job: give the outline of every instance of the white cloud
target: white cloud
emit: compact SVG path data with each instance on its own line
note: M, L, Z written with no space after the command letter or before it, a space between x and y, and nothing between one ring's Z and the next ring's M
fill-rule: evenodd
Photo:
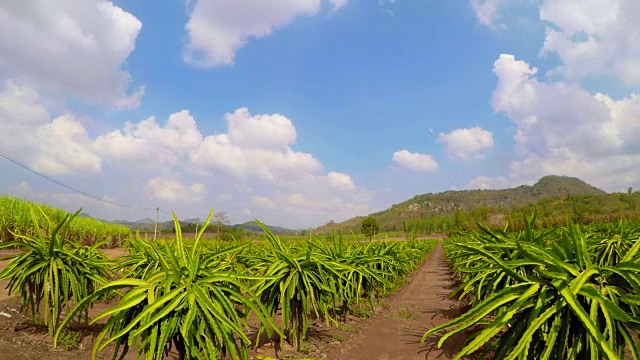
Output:
M14 127L19 127L38 126L49 121L50 117L49 111L37 91L31 88L16 83L8 80L4 85L3 91L0 95L0 119L7 128ZM18 140L14 135L6 138L9 140L13 139ZM11 134L8 130L4 132Z
M83 125L73 115L68 114L52 119L45 104L37 92L30 88L16 84L12 82L6 82L4 91L0 95L0 127L4 130L0 131L0 146L4 151L25 162L36 170L51 175L67 174L76 172L96 174L101 172L102 162L100 157L95 154L92 143Z
M225 114L225 118L228 124L228 136L230 141L236 145L248 148L271 150L281 150L295 143L297 134L292 122L287 118L279 114L265 115L258 115L252 116L246 108L241 108L232 113Z
M482 150L491 149L494 145L492 133L479 127L473 127L475 128L461 129L457 129L447 133L440 133L438 137L438 142L445 143L447 152L450 156L461 159L467 159L472 155L477 153Z
M620 101L603 94L591 94L576 84L561 82L548 83L539 81L535 78L536 70L523 61L516 60L514 56L502 54L494 65L494 72L498 78L498 84L492 96L492 104L495 111L504 113L516 126L515 143L516 159L511 163L509 178L516 184L534 181L543 175L552 174L575 176L608 190L615 190L628 185L631 179L640 179L640 94L631 94Z
M233 64L236 51L245 45L249 39L268 36L277 28L286 26L296 17L306 15L314 15L320 10L321 0L274 0L270 1L232 0L197 0L190 15L186 28L188 35L188 43L185 49L184 57L187 62L200 66L208 67Z
M95 102L106 102L116 107L123 108L137 107L144 92L143 86L130 94L131 76L123 67L126 60L135 47L135 42L142 25L139 20L111 2L98 0L80 1L65 0L53 2L33 0L0 2L0 70L9 78L36 88L72 95Z
M185 27L188 42L184 50L183 56L185 61L197 66L210 67L234 64L236 52L250 40L262 38L269 36L277 29L288 25L296 18L302 16L313 16L319 13L323 5L323 0L277 0L263 1L241 0L196 0L189 16L189 20ZM330 13L334 13L346 6L349 0L327 0L331 8Z
M225 115L229 128L227 133L212 135L205 137L200 146L191 153L191 165L207 169L222 171L243 178L254 176L270 182L284 182L303 179L322 170L322 164L310 154L294 151L290 146L295 142L296 132L290 120L280 114L264 115L251 115L245 107Z
M252 115L245 107L224 115L228 127L227 132L204 136L199 131L195 120L186 109L170 115L164 126L159 124L153 116L138 123L127 122L122 130L118 130L96 137L95 148L98 153L118 167L131 168L134 164L133 171L147 172L151 169L164 169L169 170L177 168L188 171L214 174L219 177L231 176L243 179L256 178L266 182L277 183L306 179L311 176L319 176L323 168L321 163L310 154L295 151L290 147L296 142L296 131L291 120L280 114L262 114Z
M145 194L149 197L163 200L188 202L201 200L205 194L206 188L204 184L196 183L187 186L177 179L165 176L158 176L149 180L145 189Z
M417 153L412 153L405 149L393 153L392 160L401 167L417 171L437 171L439 168L439 164L430 156L432 155Z
M346 6L349 0L329 0L329 1L332 6L331 12L335 12L341 9L345 6Z
M244 201L244 208L250 209L252 216L268 224L279 224L286 227L297 228L320 225L332 220L341 221L359 215L363 215L373 211L371 204L375 195L370 191L356 187L349 175L331 171L330 175L320 175L308 176L304 181L283 183L264 183L252 182L253 192L245 192L245 196L234 197L235 201Z
M500 9L503 4L504 0L470 0L470 4L475 14L477 19L480 24L492 28L496 28L500 25L496 24Z
M484 189L482 190L491 189L504 189L517 184L511 184L508 178L500 176L496 177L478 176L471 181L465 188L472 189ZM521 185L520 183L516 185Z
M202 174L211 174L218 178L235 178L246 180L256 179L265 183L284 184L310 180L315 177L329 179L333 186L345 189L354 189L355 185L348 175L339 173L321 174L324 166L310 154L293 150L291 146L296 142L296 131L291 120L280 114L262 114L252 115L245 107L224 115L228 127L227 132L204 136L199 131L195 120L186 109L170 115L165 125L159 125L155 118L151 117L138 123L127 122L123 129L110 132L95 139L95 148L97 152L115 166L131 169L135 164L133 171L147 172L153 169L171 171L177 169Z
M554 25L548 27L542 53L556 53L564 64L553 71L563 75L570 80L578 80L590 75L610 75L630 86L640 85L640 41L640 2L636 0L545 0L540 9L540 18Z
M308 176L304 181L287 183L279 183L274 186L266 187L256 184L256 192L261 195L251 196L249 204L253 214L262 221L269 223L284 218L293 223L292 227L299 227L301 222L305 226L322 224L332 220L345 220L352 217L369 213L373 210L370 204L373 199L373 192L356 187L349 175L331 171L327 176ZM305 222L295 219L310 219Z
M332 219L340 220L368 212L373 194L357 187L349 175L337 172L325 172L321 163L309 153L295 151L292 147L296 140L296 131L292 121L280 114L250 114L245 107L224 115L228 125L227 132L204 136L199 131L195 120L187 110L174 113L161 125L152 117L136 123L128 121L123 128L90 138L82 123L69 114L52 119L46 105L33 89L8 83L4 92L0 93L0 149L17 157L33 167L49 174L73 177L79 188L93 194L108 194L110 201L137 207L158 207L165 210L175 209L181 217L204 216L203 204L239 217L246 217L245 209L262 220L289 227L318 225ZM141 214L131 209L113 209L91 200L89 205L93 215L105 218L137 218ZM33 198L63 205L69 210L86 205L86 197L61 193L53 197L34 192ZM199 203L186 209L179 207L186 202ZM98 179L88 180L85 174L100 174ZM12 192L24 192L23 186L16 185ZM59 177L65 183L68 177Z
M114 131L96 138L94 147L112 167L125 167L128 172L139 171L140 176L152 176L157 173L170 174L180 173L181 179L168 175L155 175L145 186L145 194L149 197L174 203L182 199L208 199L212 206L240 217L249 216L240 209L248 209L251 215L268 222L294 227L298 224L316 225L331 219L343 219L360 214L366 209L370 209L371 193L357 188L350 175L337 172L324 173L323 165L310 154L293 150L297 135L292 121L282 114L252 114L244 107L224 115L228 127L225 132L204 136L199 132L195 119L185 110L170 115L165 124L159 125L154 117L135 123L127 123L122 130ZM210 195L193 190L188 184L207 184L207 189L214 189ZM221 198L222 194L233 193L233 205ZM225 206L242 207L230 211ZM296 201L302 198L309 200L308 203ZM134 164L137 170L130 170Z
M320 194L301 193L293 193L276 197L276 202L284 213L295 216L302 216L319 220L324 220L324 223L334 220L338 221L347 219L355 216L369 214L372 210L369 203L356 201L339 196L328 196Z
M137 168L145 171L149 168L155 168L188 163L190 153L202 143L203 137L197 128L196 121L186 109L170 115L164 126L157 125L155 117L151 117L138 123L127 122L122 130L116 130L97 137L95 141L95 147L100 154L109 159L119 166L129 167L133 165Z
M355 184L349 175L343 173L335 172L330 172L328 175L328 180L331 185L336 188L344 190L353 190L357 188Z
M268 198L263 196L256 196L254 197L253 198L253 203L257 206L261 208L263 208L272 209L276 207L276 204Z
M52 120L52 123L39 127L33 136L37 139L40 152L38 156L33 159L33 165L34 169L50 174L61 174L70 173L77 171L96 174L101 172L101 160L91 149L91 141L84 126L71 115L63 115Z
M11 194L25 198L33 192L31 185L26 181L21 181L21 182L9 188L8 193Z

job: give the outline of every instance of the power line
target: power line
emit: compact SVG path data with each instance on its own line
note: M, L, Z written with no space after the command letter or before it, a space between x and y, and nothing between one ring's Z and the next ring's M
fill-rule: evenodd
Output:
M0 155L11 162L39 176L56 184L72 191L88 197L93 199L99 201L113 205L136 210L149 211L155 211L159 209L155 208L145 208L135 207L117 203L103 199L80 190L74 188L52 178L31 168L25 164L5 154L0 151Z

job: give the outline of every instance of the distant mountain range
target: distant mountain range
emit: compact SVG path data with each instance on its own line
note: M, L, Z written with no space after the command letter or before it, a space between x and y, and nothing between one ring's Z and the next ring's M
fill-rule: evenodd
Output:
M250 221L240 224L233 225L234 228L242 227L246 231L254 232L259 233L263 232L263 229L254 221ZM284 228L285 227L266 225L265 226L271 230L275 234L280 235L291 234L295 234L299 232L298 230L295 230Z
M118 220L110 221L104 221L111 223L125 225L133 230L148 231L154 231L155 224L155 220L149 218L146 218L135 221ZM232 227L237 228L241 227L246 231L258 233L263 232L262 228L254 221L249 221L244 223L232 225ZM298 232L297 230L293 230L277 226L266 225L271 231L278 235L289 234L294 234ZM158 222L158 231L167 231L173 229L174 225L173 219L170 221ZM202 220L196 219L186 219L180 221L181 226L197 224L202 224ZM89 215L85 214L85 216L90 217Z
M545 199L564 198L580 196L607 196L606 192L591 185L575 177L557 176L545 176L532 186L522 185L514 188L497 190L473 190L447 191L435 194L431 193L416 196L411 199L398 204L394 204L391 208L369 215L377 219L382 231L403 230L403 222L412 219L448 216L453 216L456 210L470 214L478 208L489 208L496 212L518 209L528 205L537 203ZM329 233L339 229L359 232L363 216L338 223L328 223L316 229L317 233Z

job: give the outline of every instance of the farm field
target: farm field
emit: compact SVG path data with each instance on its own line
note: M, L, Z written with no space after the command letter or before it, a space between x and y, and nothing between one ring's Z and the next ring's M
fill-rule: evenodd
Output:
M640 360L640 0L439 1L291 0L86 1L0 0L0 360L171 360Z
M309 336L310 345L306 357L321 359L376 359L383 355L387 359L449 359L459 346L452 341L442 350L434 348L433 344L421 344L419 340L427 326L440 324L461 312L461 303L449 299L448 295L454 286L453 280L445 261L442 247L439 243L420 268L410 275L407 283L376 306L375 312L358 314L363 317L351 316L346 324L337 327L315 326ZM52 339L44 334L35 334L29 331L8 331L19 320L0 317L0 343L13 360L39 359L90 359L91 336L87 335L82 341L84 350L60 351L52 348ZM0 281L0 311L14 315L18 304L13 303L4 288L7 281ZM250 358L255 359L261 356L276 356L274 348L269 344L252 353ZM102 250L110 256L119 256L127 252L124 248ZM90 309L90 316L96 315L107 307L105 303ZM0 252L0 258L15 252L7 250ZM0 269L4 268L9 261L1 261ZM129 354L126 359L135 359L135 354ZM439 289L434 292L429 289Z
M13 256L14 262L2 261L2 286L15 292L29 311L19 315L15 309L20 305L13 302L5 289L1 296L4 328L17 330L2 332L3 342L15 349L16 359L23 352L31 359L38 350L50 359L51 342L69 343L68 334L75 334L81 347L74 354L66 353L67 358L89 356L92 338L100 331L95 344L105 351L131 341L135 346L126 356L142 351L165 352L163 339L157 346L145 341L170 332L160 316L171 316L178 321L189 318L189 326L213 323L216 329L207 339L219 338L220 342L202 344L190 349L174 347L169 353L181 358L190 358L202 348L207 355L227 353L232 358L247 358L262 353L278 356L308 357L317 352L326 357L323 351L344 341L364 319L371 317L378 311L385 314L396 309L386 298L398 289L436 246L441 260L442 250L438 240L361 242L341 238L283 241L268 232L263 242L223 243L201 237L185 238L178 232L175 239L144 240L136 237L127 240L126 247L97 251L96 246L88 247L68 238L67 233L73 220L72 216L66 218L48 234L22 235L14 232L18 242L5 242L3 256ZM122 326L119 319L147 319L126 312L152 309L151 303L170 306L154 317L162 329L149 322L143 327L156 331L134 340L118 336L98 344L104 334L119 332L112 326ZM250 349L251 337L263 334L271 338L255 350ZM97 316L96 324L87 328L77 311L87 311L88 318ZM175 296L182 291L188 293L193 285L192 305L176 303L186 296ZM175 347L186 335L181 324L179 337L171 340ZM26 247L27 253L13 249L19 243ZM70 276L72 287L65 291L65 282ZM142 297L130 297L138 291L149 294ZM119 295L112 290L125 287L126 292ZM93 354L104 356L96 347ZM90 302L96 304L94 308L86 307ZM80 289L87 294L78 296ZM64 329L72 323L71 331ZM34 345L41 350L29 349Z
M36 216L27 236L11 230L14 241L1 244L0 261L0 344L18 359L111 357L112 352L127 359L140 355L157 358L306 359L437 359L530 357L543 359L570 358L640 359L638 344L640 293L640 225L634 221L540 229L533 216L525 219L525 230L512 232L478 226L480 230L444 239L393 241L364 241L339 235L282 240L262 225L266 235L261 240L227 241L203 238L203 231L192 237L183 236L176 218L176 238L145 239L135 236L124 240L124 247L97 249L103 242L83 246L85 237L69 234L75 215L69 214L56 224L43 212L48 227L40 229Z

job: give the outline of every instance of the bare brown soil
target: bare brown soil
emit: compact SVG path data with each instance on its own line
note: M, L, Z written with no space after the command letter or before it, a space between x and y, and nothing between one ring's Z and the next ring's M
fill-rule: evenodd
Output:
M0 251L0 270L4 269L8 264L11 260L1 260L4 258L20 253L20 250L10 249L12 250L4 250ZM0 301L2 301L10 299L8 293L5 289L10 280L0 280Z
M326 359L373 360L400 360L451 359L460 348L465 339L453 338L446 341L441 349L437 348L438 336L428 338L424 345L419 341L427 329L445 322L460 315L463 311L460 303L448 298L455 286L448 265L445 261L441 243L439 243L419 269L412 274L409 281L398 292L387 299L388 309L361 323L361 330L337 346L326 352Z
M98 334L101 325L91 326L72 326L72 330L79 332L81 338L78 345L75 349L67 350L61 348L53 349L53 338L47 334L47 328L36 324L33 320L19 312L20 304L18 300L14 298L14 294L9 295L7 288L8 280L0 280L0 359L15 360L60 360L73 359L86 360L91 359L91 352L94 337ZM106 255L112 258L120 257L127 254L127 249L118 248L102 250ZM98 302L91 309L89 315L94 316L112 306L112 304ZM0 259L19 253L21 250L0 250ZM111 358L112 350L107 348L102 354L102 358ZM0 260L0 270L4 269L11 260ZM125 359L135 359L135 354L129 353Z
M91 351L95 337L99 332L101 325L85 326L71 325L71 331L79 333L80 341L62 342L58 349L53 349L53 338L47 334L47 328L41 325L34 324L33 320L25 316L18 311L20 305L9 300L0 301L0 359L15 360L64 360L68 359L87 360L91 359ZM114 305L112 304L96 303L89 313L93 316ZM98 354L98 359L111 359L113 352L113 347L108 347ZM132 360L136 358L135 353L130 352L124 360ZM65 349L63 344L74 344L74 349ZM167 358L173 360L176 356Z
M430 337L424 345L419 340L427 329L456 317L462 313L461 304L447 298L455 286L440 243L432 252L420 268L410 275L408 282L392 295L381 301L372 317L365 319L351 316L346 324L339 327L327 327L320 321L316 322L309 331L304 351L297 353L292 348L284 346L286 356L336 360L374 360L451 359L460 348L464 340L464 336L447 340L441 350L437 348L438 336ZM46 359L51 360L74 359L90 359L93 337L97 334L98 328L84 328L80 349L70 351L52 349L52 339L41 329L29 325L31 321L18 313L19 304L12 302L5 289L7 281L0 281L0 311L10 316L0 315L0 358L15 360ZM264 340L259 348L251 352L251 359L267 356L276 356L276 345ZM113 258L126 255L125 249L109 249L104 252ZM92 317L111 305L98 303L89 313ZM9 261L0 261L0 269L5 267ZM10 255L7 251L1 251L0 258ZM136 358L131 352L127 358Z

